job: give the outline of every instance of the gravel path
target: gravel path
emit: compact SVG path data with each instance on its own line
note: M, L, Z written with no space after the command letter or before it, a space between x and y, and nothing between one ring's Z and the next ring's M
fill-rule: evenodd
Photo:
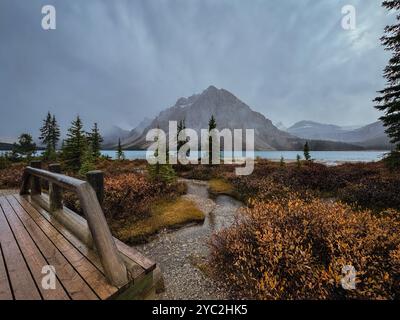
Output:
M199 269L207 268L207 258L209 251L207 244L212 233L231 224L237 211L242 205L239 201L227 196L220 196L213 200L209 198L206 182L191 180L184 180L188 186L188 194L183 197L193 200L206 215L206 219L202 225L190 225L174 231L163 231L157 235L157 237L148 244L136 246L136 248L156 261L163 273L166 291L157 296L157 299L197 299L201 300L206 299L228 299L226 292L204 272Z

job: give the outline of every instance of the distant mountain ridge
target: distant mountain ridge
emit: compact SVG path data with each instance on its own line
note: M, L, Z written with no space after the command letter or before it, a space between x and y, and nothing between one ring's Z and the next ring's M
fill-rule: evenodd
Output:
M288 132L301 138L308 139L319 139L332 141L336 141L355 144L363 147L367 149L387 150L392 148L392 146L385 132L385 129L382 122L378 121L355 129L348 128L330 124L324 124L312 121L300 121L287 129Z
M297 137L290 133L279 129L268 119L260 113L252 110L249 106L225 89L218 89L214 86L210 86L200 94L195 94L188 97L183 97L178 99L175 105L163 111L155 118L143 129L143 125L139 128L132 130L128 137L124 138L122 142L125 149L129 150L133 150L137 149L142 150L147 148L152 143L145 140L146 134L149 130L158 127L168 133L169 121L176 121L185 120L186 126L199 132L202 129L207 129L209 120L212 114L216 119L218 129L242 129L244 133L246 129L255 129L255 150L302 150L304 144L306 139ZM362 147L341 142L325 141L318 139L314 141L310 141L310 145L313 150L359 150L363 149Z
M12 150L13 144L2 142L0 142L0 150L3 151L8 151Z

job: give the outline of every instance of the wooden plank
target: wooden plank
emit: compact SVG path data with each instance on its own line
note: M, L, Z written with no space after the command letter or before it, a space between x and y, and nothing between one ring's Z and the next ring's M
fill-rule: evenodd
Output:
M138 264L143 268L145 269L146 273L151 271L155 269L156 265L156 263L151 260L141 253L135 249L128 246L124 243L118 239L114 238L114 240L119 251Z
M65 227L56 219L48 212L44 209L38 204L34 202L30 202L30 197L24 196L24 199L30 203L37 211L39 213L60 233L74 246L87 258L104 274L100 259L95 251L91 249L74 235L70 230Z
M1 246L1 242L0 244L0 300L13 300L12 290L11 290L7 272L5 265L4 259L3 258L3 254Z
M48 264L54 266L57 275L64 288L65 288L71 298L75 300L94 300L99 298L96 295L78 273L45 234L31 218L29 215L12 196L9 196L9 200L17 215L35 243L38 246L48 262Z
M45 259L42 254L17 216L9 203L4 199L0 199L0 203L4 210L4 213L12 230L27 264L39 290L44 300L68 300L70 299L67 293L66 293L59 280L56 277L55 289L45 289L41 284L44 274L42 274L42 268L49 264Z
M75 191L78 196L93 239L107 278L111 283L119 287L124 286L128 284L128 280L126 267L119 255L115 244L95 192L88 182L80 180L70 177L31 167L27 167L25 170L26 173L32 175L34 179L41 178L51 183L55 183L64 189ZM32 195L41 194L38 192L31 192Z
M117 292L118 288L109 284L107 280L101 272L76 248L61 234L28 202L21 196L9 196L10 202L19 203L25 210L28 214L31 220L35 222L40 229L44 232L65 257L85 280L101 299L107 299L116 292Z
M0 241L5 264L7 268L10 281L15 300L41 300L41 297L20 250L3 212L4 208L0 208ZM0 200L5 198L0 197Z
M69 241L85 256L104 274L103 268L100 260L96 252L90 248L79 239L67 228L62 225L57 218L54 218L53 215L46 211L42 206L47 200L45 195L42 194L43 202L37 203L38 197L33 202L33 198L29 196L22 196L27 201L50 223ZM120 249L119 252L121 256L126 264L131 281L141 276L143 273L148 272L155 268L155 264L141 254L135 256L130 252L138 252L135 250L127 246L115 238L114 237L114 239L118 248L118 241L119 241L121 249L122 247L127 254L122 253ZM142 263L149 261L146 265L150 265L154 268L145 269L134 260L135 257L139 259ZM58 212L57 214L77 214L66 208L65 207L63 213ZM126 246L128 249L132 250L126 250ZM83 221L87 222L84 218Z
M33 207L75 246L104 273L102 265L96 252L88 249L92 249L92 244L91 235L86 220L68 208L64 207L62 211L57 211L51 214L48 212L50 209L48 196L43 194L39 197L32 197L27 195L23 196ZM136 250L126 245L117 239L113 238L121 257L126 265L131 280L141 276L144 273L152 271L155 268L156 264ZM86 254L86 251L94 253L95 259L94 260ZM78 241L84 249L82 250L74 243ZM147 268L144 268L134 259L136 259ZM71 226L73 232L69 230ZM62 225L66 222L67 226ZM71 241L73 238L75 242Z
M89 183L86 183L77 188L77 192L80 202L80 204L87 220L88 225L94 241L97 252L101 259L104 271L109 281L120 288L128 283L128 279L127 270L125 265L120 257L115 243L100 205L97 199L97 195Z

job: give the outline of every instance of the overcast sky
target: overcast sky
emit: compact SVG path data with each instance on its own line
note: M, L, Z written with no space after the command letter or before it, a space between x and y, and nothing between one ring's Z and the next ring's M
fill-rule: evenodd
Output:
M201 92L210 85L229 90L250 106L275 122L281 121L287 126L301 120L312 120L343 125L364 124L375 121L380 114L373 109L372 100L385 83L381 75L389 56L378 42L385 25L394 21L394 15L388 15L378 0L273 0L60 0L0 0L0 137L12 137L25 130L37 136L41 120L48 110L55 113L64 130L68 124L78 113L88 126L96 120L103 129L117 124L125 128L133 127L145 117L154 117L162 110L173 105L179 97ZM57 30L44 31L41 26L41 7L47 4L55 5ZM341 27L342 7L350 3L356 7L357 27L355 31L346 31Z

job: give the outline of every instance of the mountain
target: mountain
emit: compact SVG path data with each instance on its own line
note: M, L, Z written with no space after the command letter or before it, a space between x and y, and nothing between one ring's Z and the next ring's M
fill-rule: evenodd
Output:
M0 151L8 151L12 150L12 147L13 145L9 143L1 142L0 143Z
M274 124L278 129L283 131L287 131L288 128L281 122L276 123Z
M382 122L378 121L358 128L345 127L329 124L324 124L311 121L301 121L288 128L288 132L301 138L308 139L318 139L342 142L355 144L363 147L367 149L382 149L386 150L391 148L392 146L385 132L385 129Z
M324 124L311 121L300 121L295 124L287 129L288 132L298 137L308 139L318 139L336 141L341 141L340 137L345 131L341 127L334 125L328 124Z
M137 130L132 131L130 136L123 141L123 147L129 150L140 149L145 149L152 143L145 140L146 134L149 130L158 127L168 133L169 121L179 121L184 119L187 127L195 130L199 133L201 129L207 129L210 117L214 114L217 124L217 128L221 130L225 128L232 129L255 129L255 150L302 150L304 144L306 140L296 137L291 134L278 129L272 122L259 112L255 112L247 105L227 90L210 86L200 94L196 94L189 97L183 97L178 99L175 105L163 111L143 130L141 134L137 134ZM311 147L314 145L322 150L332 149L339 150L348 150L361 149L361 147L354 146L342 143L318 141L311 142Z
M117 144L119 139L123 140L123 139L127 138L130 134L130 130L125 130L117 126L113 126L112 128L107 131L103 134L103 139L102 148L107 149L112 148Z

